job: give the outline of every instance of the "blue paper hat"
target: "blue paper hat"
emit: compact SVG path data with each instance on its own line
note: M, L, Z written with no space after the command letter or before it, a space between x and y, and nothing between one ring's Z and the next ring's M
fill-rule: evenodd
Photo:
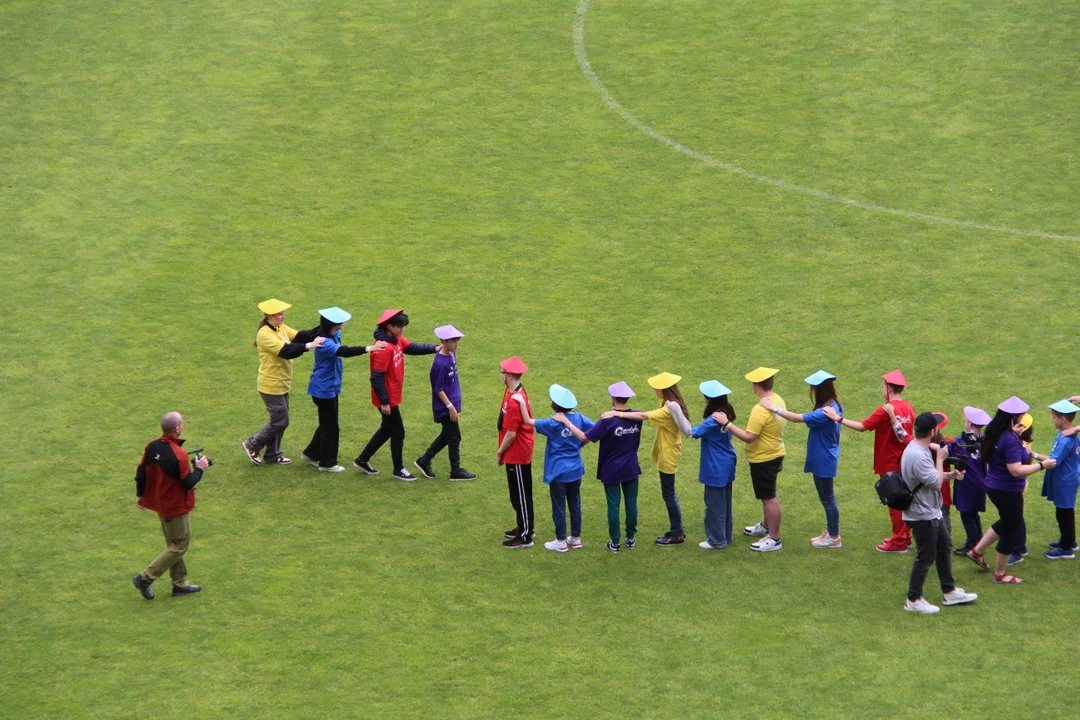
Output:
M731 390L717 380L711 380L700 383L699 388L703 395L710 398L714 398L730 394Z
M577 406L577 400L572 391L565 387L558 384L552 384L549 389L549 396L553 403L563 408L572 409Z
M329 308L319 310L319 315L328 321L334 324L343 324L352 318L351 314L336 306Z
M1068 414L1080 412L1080 407L1079 407L1067 399L1063 399L1048 406L1052 410L1062 414Z
M836 379L836 376L823 370L820 370L805 379L805 382L812 386L817 386L828 380Z

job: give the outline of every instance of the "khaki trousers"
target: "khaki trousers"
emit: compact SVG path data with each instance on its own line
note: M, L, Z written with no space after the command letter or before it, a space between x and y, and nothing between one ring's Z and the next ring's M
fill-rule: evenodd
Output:
M184 586L186 582L187 570L184 557L189 545L191 530L189 513L169 518L160 518L161 526L166 542L166 548L142 573L144 579L152 582L169 570L173 586Z

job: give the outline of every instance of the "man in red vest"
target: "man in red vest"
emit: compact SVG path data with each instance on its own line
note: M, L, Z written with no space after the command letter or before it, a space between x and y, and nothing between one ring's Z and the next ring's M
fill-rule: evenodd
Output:
M172 596L181 596L199 592L202 587L186 582L187 570L184 558L190 539L190 512L195 506L194 486L199 482L205 469L210 465L209 458L199 456L191 468L188 453L182 449L183 418L178 412L168 412L161 419L162 436L147 445L135 476L139 507L158 512L167 548L141 573L133 578L133 584L145 599L151 600L155 597L150 585L168 570L172 583Z

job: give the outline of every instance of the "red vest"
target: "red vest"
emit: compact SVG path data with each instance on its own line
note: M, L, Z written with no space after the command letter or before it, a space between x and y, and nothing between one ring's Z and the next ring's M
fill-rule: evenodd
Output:
M147 444L136 474L137 491L140 506L153 510L163 517L173 517L190 512L195 507L195 498L194 489L185 489L181 482L191 473L188 455L181 446L184 441L168 436L163 436Z

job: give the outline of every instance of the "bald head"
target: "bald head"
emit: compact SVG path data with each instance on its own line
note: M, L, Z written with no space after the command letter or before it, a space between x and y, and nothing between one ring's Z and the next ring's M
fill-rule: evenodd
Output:
M169 412L162 416L160 423L163 434L179 436L183 425L183 417L177 412Z

